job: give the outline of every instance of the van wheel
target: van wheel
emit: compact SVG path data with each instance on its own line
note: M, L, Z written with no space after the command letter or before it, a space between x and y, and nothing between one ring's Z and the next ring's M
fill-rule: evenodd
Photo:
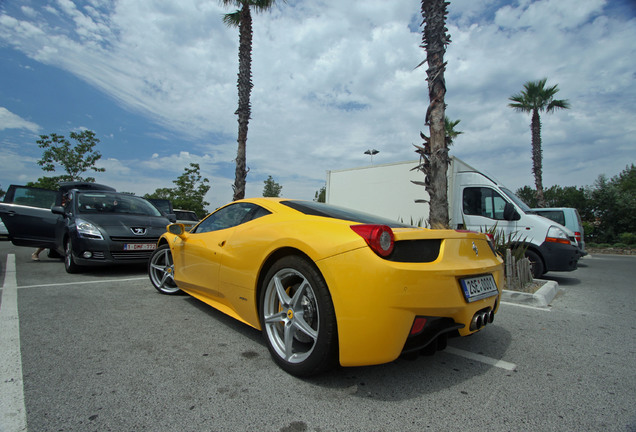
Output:
M534 252L530 250L526 250L525 257L530 261L530 265L533 277L534 278L540 278L545 272L544 266L540 256Z

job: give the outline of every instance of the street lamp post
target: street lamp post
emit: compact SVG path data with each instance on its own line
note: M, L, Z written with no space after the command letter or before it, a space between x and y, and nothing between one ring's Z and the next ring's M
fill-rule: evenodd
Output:
M373 156L379 153L379 151L375 149L370 149L366 151L363 153L371 156L371 165L373 165Z

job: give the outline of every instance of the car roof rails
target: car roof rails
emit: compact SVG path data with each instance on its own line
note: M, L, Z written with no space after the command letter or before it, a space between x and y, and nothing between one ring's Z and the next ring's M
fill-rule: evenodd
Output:
M59 190L63 193L73 189L86 190L96 190L116 192L116 189L109 186L104 185L90 182L74 181L68 182L59 182Z

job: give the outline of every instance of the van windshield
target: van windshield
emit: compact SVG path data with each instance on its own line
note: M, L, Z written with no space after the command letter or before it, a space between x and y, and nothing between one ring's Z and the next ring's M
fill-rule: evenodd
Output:
M507 197L513 201L524 213L532 213L532 212L529 206L524 203L521 199L512 192L506 188L501 187L501 190L505 193Z

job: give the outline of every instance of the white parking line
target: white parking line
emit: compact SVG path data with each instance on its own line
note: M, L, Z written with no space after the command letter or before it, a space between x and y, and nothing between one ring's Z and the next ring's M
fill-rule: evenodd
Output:
M471 352L462 350L448 346L444 351L454 355L460 356L465 358L478 361L482 363L488 364L496 367L510 371L515 371L518 365L511 363L505 361L499 360L478 354Z
M104 280L84 281L74 282L68 282L49 284L43 284L23 286L19 287L20 289L31 288L36 288L49 287L60 286L81 285L92 284L107 283L127 281L149 280L147 276L144 277L130 278L110 279Z
M5 269L5 278L3 283L0 307L0 427L1 431L27 431L25 403L24 398L19 329L19 322L17 300L17 286L15 260L15 254L8 254Z
M526 305L515 303L502 301L500 304L502 305L519 307L524 308L536 310L551 312L551 307L547 306L536 306Z

